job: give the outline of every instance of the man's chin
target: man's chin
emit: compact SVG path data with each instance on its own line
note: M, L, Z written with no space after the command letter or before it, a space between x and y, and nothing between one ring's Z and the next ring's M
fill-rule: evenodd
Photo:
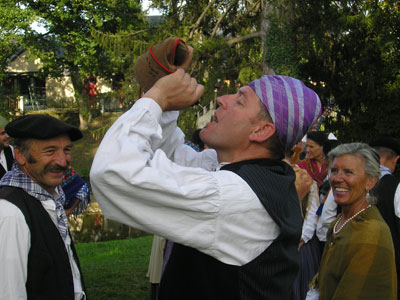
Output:
M62 184L63 175L65 174L61 173L52 173L52 178L51 178L49 183L51 183L51 185L55 187L61 184Z

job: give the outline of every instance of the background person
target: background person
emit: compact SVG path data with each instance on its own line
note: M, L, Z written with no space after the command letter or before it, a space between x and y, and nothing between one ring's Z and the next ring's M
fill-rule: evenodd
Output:
M298 167L305 169L310 175L317 183L318 187L322 184L326 177L328 172L328 168L324 163L323 146L324 142L328 140L326 133L319 131L312 131L307 133L306 146L306 158L298 163Z
M287 299L291 296L293 283L298 270L299 256L297 249L301 233L301 214L294 182L295 175L291 167L282 160L284 151L289 149L299 140L318 117L321 107L318 96L297 79L281 76L264 76L243 87L235 94L218 97L219 108L215 111L215 121L208 124L201 132L201 139L214 150L196 151L184 144L184 135L176 126L178 113L172 110L187 108L199 99L204 89L189 75L180 69L174 73L159 79L151 89L114 123L105 136L96 154L91 170L91 181L95 197L107 217L129 225L164 237L174 242L171 256L161 279L159 299ZM293 111L296 116L304 116L300 127L299 118L282 113L288 105L301 108L299 101L307 102L307 110Z
M164 255L166 243L166 239L162 237L155 235L153 237L151 250L148 268L147 274L146 275L149 279L151 285L150 292L150 300L158 300L158 295L159 285L161 280L162 270L164 259Z
M380 180L372 192L377 198L377 206L383 218L389 226L394 244L396 261L398 293L398 299L400 299L400 183L400 179L392 175L395 171L398 160L400 156L400 144L395 138L388 136L381 136L369 144L380 154L380 167L381 171Z
M64 198L64 194L61 187L62 178L70 163L71 156L72 142L81 138L82 134L78 129L47 115L27 115L10 122L6 127L7 133L14 138L15 157L16 161L11 171L4 176L0 182L0 299L86 299L83 282L78 259L68 228L68 220L62 205Z
M295 184L303 219L302 233L298 248L301 257L300 268L294 284L294 299L304 299L309 288L309 283L316 273L317 273L321 256L321 251L319 248L319 242L315 235L317 219L316 211L319 205L318 190L317 184L311 177L306 170L299 168L296 164L290 163L290 159L292 156L292 151L286 153L285 161L291 164L296 176Z
M9 144L9 140L10 138L6 131L5 132L5 127L8 123L8 121L4 118L0 116L0 178L2 178L7 171L11 170L12 166L14 162L14 154L13 147Z
M84 212L88 206L90 202L90 190L89 186L70 165L68 169L64 174L62 182L62 188L64 192L65 196L65 201L63 205L65 211L67 215L73 214L75 217L80 214Z
M329 181L329 171L328 175L319 189L319 197L320 203L316 213L318 217L317 221L316 234L317 237L320 242L321 255L324 248L326 240L327 232L329 228L331 223L335 220L337 216L341 211L341 207L337 205L334 199L333 195ZM333 140L329 139L323 145L324 163L327 167L331 163L328 155L330 151L342 143L336 139Z
M370 146L360 143L339 145L329 153L330 161L330 181L334 197L337 204L342 206L342 212L331 226L328 232L327 239L321 262L319 271L313 283L314 287L319 288L319 300L344 299L384 299L393 300L397 298L397 288L395 262L393 244L389 229L376 207L372 204L373 200L369 193L376 183L380 174L379 165L379 156Z

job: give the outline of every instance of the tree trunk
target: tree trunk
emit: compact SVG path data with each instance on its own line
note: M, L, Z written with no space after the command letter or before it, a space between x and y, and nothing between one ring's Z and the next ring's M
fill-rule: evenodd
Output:
M261 35L262 57L262 66L263 74L268 75L273 75L275 74L274 70L267 65L265 61L266 59L266 54L268 50L267 47L266 40L268 32L269 26L269 22L268 18L271 13L272 13L273 9L272 4L268 1L270 0L261 0Z
M88 128L88 120L87 122L81 112L81 110L79 110L79 119L80 123L79 128L81 130L87 130Z
M88 100L84 93L83 83L80 74L79 70L73 66L74 67L70 67L70 72L71 80L73 85L75 98L77 102L79 111L79 118L80 124L79 126L80 130L86 130L88 129L90 112L88 105Z

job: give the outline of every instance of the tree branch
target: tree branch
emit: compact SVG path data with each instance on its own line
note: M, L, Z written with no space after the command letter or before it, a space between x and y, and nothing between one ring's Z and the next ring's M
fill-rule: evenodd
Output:
M212 0L211 2L210 0L207 6L191 29L190 32L188 39L191 40L193 37L194 33L199 26L202 20L205 16L210 7L214 4L216 0Z
M223 19L233 7L237 4L238 0L236 0L232 2L227 9L224 14L221 15L216 24L214 27L213 31L210 37L210 39L213 39L219 26Z
M248 39L255 38L260 38L261 36L261 32L254 32L249 34L231 39L226 42L228 46L232 46L233 44L241 42Z

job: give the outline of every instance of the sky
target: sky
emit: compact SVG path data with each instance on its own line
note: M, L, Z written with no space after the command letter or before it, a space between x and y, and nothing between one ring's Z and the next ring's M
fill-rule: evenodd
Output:
M147 0L143 0L142 5L142 6L144 10L147 9L152 2L153 1ZM158 10L154 9L150 9L148 13L148 15L161 15L161 14Z

